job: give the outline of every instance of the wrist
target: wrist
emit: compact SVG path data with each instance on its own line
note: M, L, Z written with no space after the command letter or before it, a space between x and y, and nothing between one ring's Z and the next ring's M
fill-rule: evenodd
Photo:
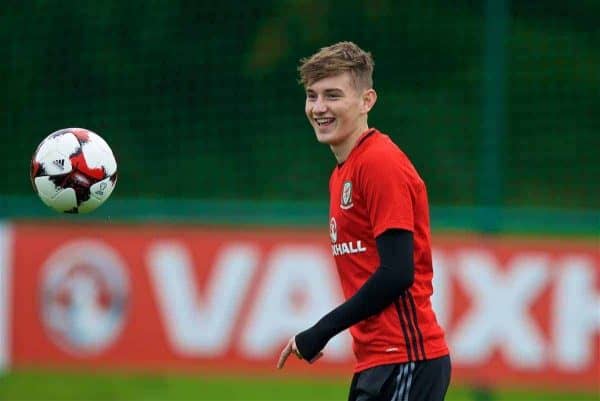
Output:
M325 337L320 329L318 322L317 324L308 329L298 333L295 337L296 346L303 359L309 361L316 357L325 346L329 339Z

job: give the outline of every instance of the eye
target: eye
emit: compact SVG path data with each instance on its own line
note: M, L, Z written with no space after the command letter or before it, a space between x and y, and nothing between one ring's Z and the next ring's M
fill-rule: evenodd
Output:
M315 100L316 98L316 94L312 93L307 93L306 96L307 99L310 100Z

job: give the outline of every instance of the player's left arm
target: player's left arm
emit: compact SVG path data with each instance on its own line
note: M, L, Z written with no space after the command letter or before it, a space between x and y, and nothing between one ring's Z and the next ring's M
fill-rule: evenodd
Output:
M380 312L395 301L406 290L414 283L413 232L400 229L389 229L376 238L377 249L380 257L380 265L373 274L353 296L326 315L313 326L295 336L295 346L301 357L309 361L313 360L325 346L330 339L347 328Z

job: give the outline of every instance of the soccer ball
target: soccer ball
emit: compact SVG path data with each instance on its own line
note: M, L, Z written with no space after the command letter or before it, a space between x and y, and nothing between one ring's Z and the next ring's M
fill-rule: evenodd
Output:
M68 213L87 213L93 211L106 201L112 192L117 180L117 167L115 158L108 144L97 134L89 130L81 128L68 128L54 132L44 139L37 148L32 158L30 176L34 189L45 204L56 211Z

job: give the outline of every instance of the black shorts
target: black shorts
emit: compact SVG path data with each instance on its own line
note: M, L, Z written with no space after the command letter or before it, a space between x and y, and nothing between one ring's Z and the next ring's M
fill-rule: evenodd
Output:
M443 401L449 384L451 372L451 364L449 355L439 358L415 362L377 366L357 373L353 376L348 401Z

